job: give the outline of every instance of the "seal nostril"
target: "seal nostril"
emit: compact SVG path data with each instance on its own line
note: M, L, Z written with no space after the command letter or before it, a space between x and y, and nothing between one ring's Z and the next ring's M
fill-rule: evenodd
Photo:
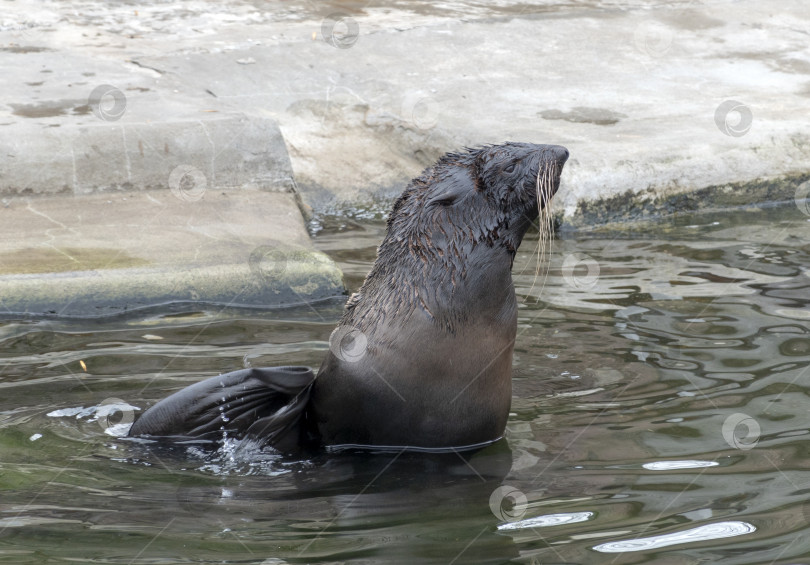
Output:
M555 153L559 161L563 163L568 159L569 155L569 151L565 147L559 146L555 146Z

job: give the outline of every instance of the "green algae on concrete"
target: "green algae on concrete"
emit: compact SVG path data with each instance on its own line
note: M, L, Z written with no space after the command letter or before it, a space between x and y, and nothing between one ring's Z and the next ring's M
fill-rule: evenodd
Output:
M750 181L711 186L674 194L660 189L651 189L641 192L628 191L612 197L593 201L580 201L575 213L564 218L558 214L557 223L561 229L594 229L616 223L655 221L672 215L715 212L721 210L752 207L768 207L781 204L794 206L798 188L810 179L810 172Z
M340 295L343 291L342 274L328 257L319 252L312 250L307 253L302 253L269 283L264 275L257 273L247 265L215 265L192 267L178 265L177 269L122 269L85 272L57 273L33 276L0 276L3 291L0 306L6 314L47 315L71 317L91 317L120 314L137 309L183 302L191 306L214 305L233 307L273 308L299 305Z
M49 248L26 248L0 253L0 275L13 274L26 274L66 272L71 271L87 271L99 269L119 269L144 266L149 263L145 259L134 257L114 248Z

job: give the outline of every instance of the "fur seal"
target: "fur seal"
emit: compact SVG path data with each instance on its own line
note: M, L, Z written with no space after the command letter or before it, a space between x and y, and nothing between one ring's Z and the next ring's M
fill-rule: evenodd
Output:
M517 305L511 275L515 253L529 227L541 212L547 214L549 201L559 187L560 175L569 152L562 146L510 142L446 154L411 182L393 205L376 261L359 291L350 297L317 376L306 366L241 370L208 379L177 392L152 406L132 426L129 436L184 437L230 436L255 438L285 452L307 444L330 446L396 447L431 450L475 447L498 440L504 431L510 407L512 354L517 327Z

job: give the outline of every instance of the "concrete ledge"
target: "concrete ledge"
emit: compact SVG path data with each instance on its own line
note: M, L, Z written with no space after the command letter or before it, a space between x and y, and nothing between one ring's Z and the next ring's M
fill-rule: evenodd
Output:
M389 202L405 183L444 152L467 145L514 140L567 145L571 153L558 199L565 222L582 226L586 207L591 218L610 215L608 208L621 201L632 207L667 201L667 210L675 211L684 194L712 187L743 186L754 181L777 182L810 172L810 153L808 12L802 0L783 0L776 11L770 4L751 0L674 1L652 5L648 0L557 5L507 1L490 5L438 2L415 10L409 2L346 7L350 36L336 37L328 6L291 0L283 8L261 9L246 3L182 2L176 5L125 6L89 0L81 5L20 0L4 4L5 47L0 47L0 61L12 77L0 106L1 149L17 147L13 160L34 159L17 168L0 154L0 172L40 170L45 177L37 188L0 178L0 194L71 189L80 193L109 187L154 186L178 167L196 167L202 175L185 175L187 185L203 175L210 185L275 187L274 179L256 179L238 163L260 161L250 150L265 141L259 130L239 149L216 158L228 135L209 141L208 122L235 113L276 120L284 137L300 197L316 211L343 210L381 201ZM76 182L47 164L64 146L46 140L68 127L92 127L101 141L70 144L70 158L75 157ZM196 126L170 126L160 135L138 130L145 124L185 121ZM749 204L766 203L770 192L745 189ZM158 139L153 143L138 144L144 134ZM98 96L109 85L113 94Z
M595 202L579 201L575 213L566 216L559 210L555 215L556 223L561 230L585 230L590 231L614 228L613 224L654 221L678 214L709 213L733 209L750 208L765 208L775 206L807 206L803 202L810 194L810 172L767 179L757 179L745 182L716 185L672 194L662 193L652 190L635 192L629 189L624 193Z
M202 120L167 121L156 123L105 122L101 120L85 125L63 124L59 127L45 127L40 123L17 122L4 127L0 147L3 157L0 169L0 191L6 195L63 193L86 194L100 191L158 189L168 187L187 198L194 198L210 187L291 191L294 185L292 171L283 138L274 120L236 114L224 116L212 116Z
M208 190L192 202L168 190L90 195L17 198L0 212L0 309L7 315L22 314L76 316L108 315L169 302L185 301L236 306L275 307L305 303L343 294L342 274L330 258L312 248L293 194L243 190Z

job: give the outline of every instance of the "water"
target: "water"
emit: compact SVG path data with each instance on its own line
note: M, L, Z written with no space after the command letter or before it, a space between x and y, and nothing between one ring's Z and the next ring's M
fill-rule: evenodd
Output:
M274 313L209 309L197 313L151 312L111 321L7 320L0 323L0 562L5 563L625 563L810 563L810 421L808 417L810 362L810 221L793 208L695 217L649 227L564 237L555 241L548 278L536 278L535 234L526 238L513 269L520 306L514 369L514 401L505 440L477 454L337 453L297 462L230 440L213 455L193 443L170 450L116 437L141 407L201 378L248 365L319 364L342 306L338 301ZM385 226L365 221L320 230L316 244L339 262L353 291L371 265Z

